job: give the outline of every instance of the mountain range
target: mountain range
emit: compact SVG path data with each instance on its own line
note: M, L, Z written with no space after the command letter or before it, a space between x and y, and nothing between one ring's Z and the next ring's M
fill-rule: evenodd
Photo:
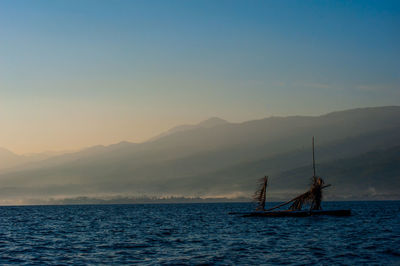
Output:
M323 177L326 183L333 184L325 193L327 199L400 199L400 107L396 106L353 109L331 113L319 116L300 116L274 117L237 123L231 123L219 118L212 118L196 125L187 125L176 127L143 143L123 142L108 146L95 146L76 152L34 160L20 161L9 152L0 149L0 159L4 167L0 167L0 194L4 203L11 202L29 203L31 199L85 197L140 196L147 195L159 197L168 196L203 197L251 197L258 178L269 175L270 184L268 190L270 199L280 200L294 195L307 189L312 175L311 156L311 138L315 135L316 143L317 174Z
M0 171L5 169L23 165L28 163L41 161L49 158L54 156L66 153L62 151L58 152L50 152L52 151L39 153L26 154L22 155L16 154L4 148L0 148Z

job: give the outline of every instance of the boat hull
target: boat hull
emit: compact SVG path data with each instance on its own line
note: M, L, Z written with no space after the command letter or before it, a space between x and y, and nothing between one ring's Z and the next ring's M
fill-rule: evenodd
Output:
M337 216L350 216L351 214L351 210L305 210L300 211L282 210L284 211L280 211L250 212L246 212L228 213L230 214L239 215L245 217L305 217L322 215Z

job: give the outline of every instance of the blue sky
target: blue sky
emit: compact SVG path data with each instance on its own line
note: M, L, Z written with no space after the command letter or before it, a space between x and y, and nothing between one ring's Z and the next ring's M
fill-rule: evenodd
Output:
M7 129L0 133L0 145L21 152L75 148L97 144L108 144L122 140L142 141L176 124L196 122L211 116L219 116L231 121L241 121L275 115L305 114L314 115L336 110L367 106L398 105L400 101L400 2L396 1L109 1L17 1L0 1L0 126Z

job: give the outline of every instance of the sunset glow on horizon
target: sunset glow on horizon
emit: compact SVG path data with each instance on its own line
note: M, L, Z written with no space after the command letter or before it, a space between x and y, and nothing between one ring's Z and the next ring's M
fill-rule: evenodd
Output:
M0 9L0 146L19 154L49 151L75 150L95 145L107 145L123 141L142 142L172 127L183 124L195 124L210 117L219 117L234 123L276 115L321 115L331 111L370 106L398 105L400 100L400 4L396 1L291 2L271 1L152 1L1 1Z

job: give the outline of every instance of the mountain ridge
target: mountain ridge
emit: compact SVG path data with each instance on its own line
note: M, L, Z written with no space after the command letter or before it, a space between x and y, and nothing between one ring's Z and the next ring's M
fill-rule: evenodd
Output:
M8 197L20 197L24 195L33 197L74 196L83 196L117 194L141 195L154 193L161 196L170 194L188 196L212 196L230 193L249 193L253 188L256 179L266 174L277 175L308 163L310 155L310 137L316 135L317 164L339 159L354 157L373 150L386 149L400 145L400 107L374 108L349 110L330 115L310 117L306 116L274 117L240 123L223 123L217 126L197 128L173 133L150 142L136 143L123 142L108 146L103 146L57 157L0 173L0 192ZM281 193L285 194L283 187L278 186Z
M216 126L229 123L229 122L223 119L216 117L212 117L195 124L185 124L176 126L151 138L147 141L145 142L149 142L154 141L166 136L179 132L196 129L197 128L207 128Z

